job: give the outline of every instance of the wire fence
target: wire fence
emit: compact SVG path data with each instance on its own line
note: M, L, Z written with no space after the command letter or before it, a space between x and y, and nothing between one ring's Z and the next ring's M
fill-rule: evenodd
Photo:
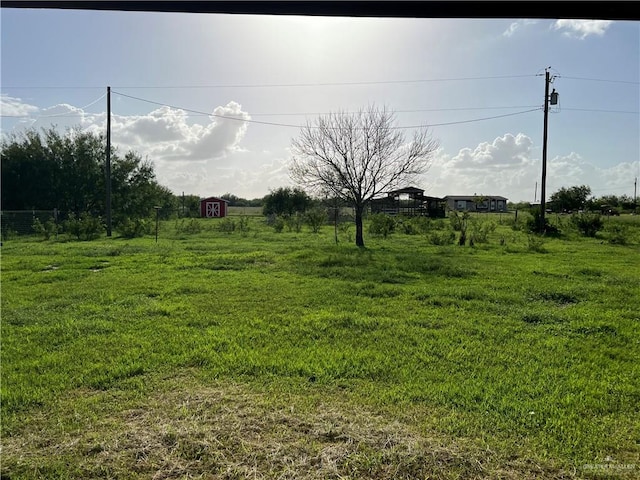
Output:
M15 235L29 235L37 233L34 227L37 219L42 225L48 222L53 222L57 227L62 219L62 217L56 209L51 210L42 210L0 211L0 227L2 234L2 238L6 240L8 238Z
M22 236L39 235L44 235L47 239L51 236L57 238L59 234L71 232L67 222L71 217L70 212L61 211L57 209L47 210L4 210L0 211L0 233L3 241ZM327 215L326 224L352 222L354 217L353 209L348 207L323 207ZM168 208L158 212L160 220L166 220L186 218L201 218L200 209L178 208ZM270 216L265 216L262 207L236 206L229 206L226 216L233 217L244 217L263 218L268 222ZM87 214L90 222L95 223L94 228L101 228L97 225L105 223L105 218ZM117 222L114 222L114 228L118 229ZM154 215L152 220L156 220Z

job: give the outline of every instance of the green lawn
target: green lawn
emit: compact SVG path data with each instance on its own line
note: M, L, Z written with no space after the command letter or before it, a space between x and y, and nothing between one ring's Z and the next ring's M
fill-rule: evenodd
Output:
M639 217L611 218L595 239L571 234L540 241L513 227L510 216L475 216L475 225L494 223L485 240L471 246L433 245L429 239L450 229L448 220L433 223L427 232L409 235L397 231L386 238L366 235L366 250L353 246L353 229L341 229L336 245L333 226L325 226L320 233L275 231L260 217L250 217L245 231L220 232L221 220L196 220L199 230L170 221L161 223L157 244L154 236L136 239L108 238L87 242L11 239L2 245L2 478L446 478L637 478L640 474L640 227ZM623 224L625 245L610 243L618 222Z

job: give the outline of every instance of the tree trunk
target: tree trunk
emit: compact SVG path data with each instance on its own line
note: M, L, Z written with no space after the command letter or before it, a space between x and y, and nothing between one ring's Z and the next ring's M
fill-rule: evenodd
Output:
M364 207L361 205L357 205L355 208L355 213L356 235L355 240L356 246L360 247L364 247L363 232L363 213Z

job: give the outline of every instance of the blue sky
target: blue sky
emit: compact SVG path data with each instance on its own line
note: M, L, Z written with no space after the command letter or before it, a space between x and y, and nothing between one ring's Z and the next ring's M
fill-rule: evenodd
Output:
M640 174L640 22L584 20L339 18L1 8L1 128L3 136L26 128L77 127L103 133L106 127L106 86L112 87L112 141L123 154L131 148L154 163L158 180L175 192L205 196L231 193L246 198L257 198L280 186L291 185L288 173L290 140L298 134L300 126L329 111L354 111L372 104L395 110L397 127L427 124L440 146L426 175L415 185L436 196L473 194L502 195L513 201L539 201L542 151L545 68L549 67L560 102L549 111L547 195L563 187L588 184L594 196L634 194L634 181Z

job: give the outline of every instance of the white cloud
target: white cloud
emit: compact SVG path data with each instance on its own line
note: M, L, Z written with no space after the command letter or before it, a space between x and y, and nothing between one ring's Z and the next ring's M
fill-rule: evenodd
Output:
M241 107L238 103L231 101L224 107L217 107L214 111L213 121L200 132L200 136L196 140L190 156L191 158L196 159L218 158L229 152L236 151L241 151L240 143L247 131L247 123L241 120L250 120L249 114L242 111Z
M130 149L154 159L158 165L167 162L205 162L225 157L229 153L241 150L240 144L247 130L247 123L243 120L249 120L250 116L238 103L231 101L225 106L219 106L215 108L208 124L188 123L189 117L186 111L164 106L145 115L112 117L112 138L114 143L126 149Z
M514 35L516 31L522 27L527 27L525 26L536 24L537 20L522 19L511 23L507 30L504 31L502 35L508 37L510 37Z
M561 157L555 157L548 162L548 170L547 191L551 193L563 187L586 184L592 188L594 195L599 196L598 191L609 193L631 194L633 190L633 180L638 171L638 162L623 162L607 168L602 168L583 159L581 155L571 151L569 155Z
M426 194L435 196L480 194L505 196L511 201L533 201L540 198L541 175L541 160L538 153L534 154L532 140L524 133L502 135L491 142L484 142L473 148L464 148L454 155L449 155L441 147L434 157L432 166L421 182ZM586 160L578 153L572 152L567 155L554 157L547 162L546 193L548 197L560 188L586 184L592 188L593 194L597 196L608 193L622 194L632 192L633 184L629 182L638 172L638 162L623 162L608 168L602 168Z
M19 98L9 96L5 94L0 94L0 111L3 116L13 116L11 117L28 116L36 113L40 110L38 107L24 102Z
M237 172L225 171L229 164L228 157L233 156L236 164L246 150L242 145L251 116L237 102L231 101L223 106L217 106L209 117L197 118L195 123L186 111L165 106L159 108L147 114L126 116L111 114L111 144L123 153L132 150L153 162L158 181L175 192L221 194L227 191L236 194L246 183L256 187L270 178L270 169L262 168L257 171L246 164L236 166ZM24 115L38 113L37 120L31 119L28 125L16 126L17 129L42 126L47 128L53 126L62 133L70 128L80 126L83 130L104 136L106 129L106 113L90 114L77 107L66 104L58 104L41 110L18 99L2 95L2 115ZM245 174L241 174L243 168L249 171Z
M529 162L531 148L533 143L529 137L521 133L515 136L511 134L505 134L504 136L496 138L492 143L484 142L478 145L475 149L465 148L460 151L450 162L452 166L468 169L483 170L489 168L512 168L520 166Z
M565 36L576 38L583 39L590 35L594 35L603 36L607 29L611 26L613 22L609 20L587 20L565 19L558 19L553 25L554 30L561 30Z

